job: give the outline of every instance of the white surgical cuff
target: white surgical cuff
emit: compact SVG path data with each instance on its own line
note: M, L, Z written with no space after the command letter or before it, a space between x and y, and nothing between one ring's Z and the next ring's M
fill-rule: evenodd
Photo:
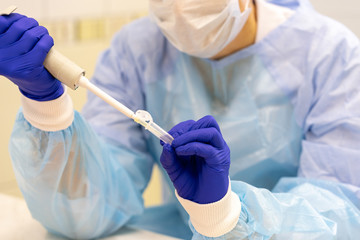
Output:
M23 108L23 113L26 120L33 126L41 130L46 131L57 131L65 129L71 125L73 121L74 117L74 113L72 101L70 97L67 93L66 87L64 87L64 92L59 98L49 101L44 101L42 102L33 100L22 95L21 100Z
M176 196L184 208L190 216L190 220L196 231L205 236L210 237L218 237L223 235L229 232L234 229L238 222L240 215L241 209L241 205L239 197L235 193L231 191L231 184L229 184L228 192L226 194L222 199L216 202L207 204L199 204L183 198L178 195L176 191L175 192Z

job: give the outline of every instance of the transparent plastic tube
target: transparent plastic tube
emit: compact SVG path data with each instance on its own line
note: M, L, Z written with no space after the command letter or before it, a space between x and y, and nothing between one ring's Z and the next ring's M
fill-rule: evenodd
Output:
M142 110L138 110L135 114L134 121L144 126L146 130L150 131L150 132L156 136L161 140L166 143L171 144L173 140L173 137L159 126L154 122L150 114L146 111Z

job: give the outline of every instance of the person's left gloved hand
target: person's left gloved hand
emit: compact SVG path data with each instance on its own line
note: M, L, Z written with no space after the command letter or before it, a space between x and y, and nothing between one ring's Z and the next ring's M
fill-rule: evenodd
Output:
M185 199L201 204L205 204L218 201L224 197L228 191L229 183L230 151L221 134L219 126L212 116L206 116L196 122L191 120L183 122L172 128L169 132L174 138L171 146L162 142L163 146L163 151L160 160L162 165L170 177L179 196Z

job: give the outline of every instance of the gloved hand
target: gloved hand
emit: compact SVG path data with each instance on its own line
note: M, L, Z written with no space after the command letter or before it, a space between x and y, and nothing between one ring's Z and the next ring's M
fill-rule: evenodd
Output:
M49 51L54 43L46 28L39 26L37 21L19 14L11 14L8 16L0 16L0 74L5 76L18 86L23 95L29 98L39 101L44 101L56 99L63 94L63 88L61 82L57 80L44 68L43 63Z
M227 194L229 183L230 151L221 134L219 126L212 116L206 116L196 122L191 120L183 122L172 128L169 132L174 138L171 146L162 142L163 150L160 160L162 165L167 172L175 187L179 196L185 199L201 204L205 204L215 202L223 198Z

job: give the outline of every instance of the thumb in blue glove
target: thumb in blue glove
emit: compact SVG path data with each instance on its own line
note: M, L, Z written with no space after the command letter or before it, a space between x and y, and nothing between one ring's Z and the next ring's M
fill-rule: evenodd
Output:
M43 63L49 51L54 44L52 37L48 33L47 29L39 25L37 21L19 14L11 14L8 16L0 16L0 74L6 77L18 86L23 95L29 98L39 101L44 101L56 99L63 94L64 90L60 81L57 80L44 68Z
M228 191L229 183L230 151L221 134L220 128L215 120L212 116L206 116L196 122L191 120L183 122L172 128L169 132L174 138L171 146L168 144L163 144L163 151L160 160L162 165L170 177L179 196L185 199L201 204L205 204L218 201L224 197Z

